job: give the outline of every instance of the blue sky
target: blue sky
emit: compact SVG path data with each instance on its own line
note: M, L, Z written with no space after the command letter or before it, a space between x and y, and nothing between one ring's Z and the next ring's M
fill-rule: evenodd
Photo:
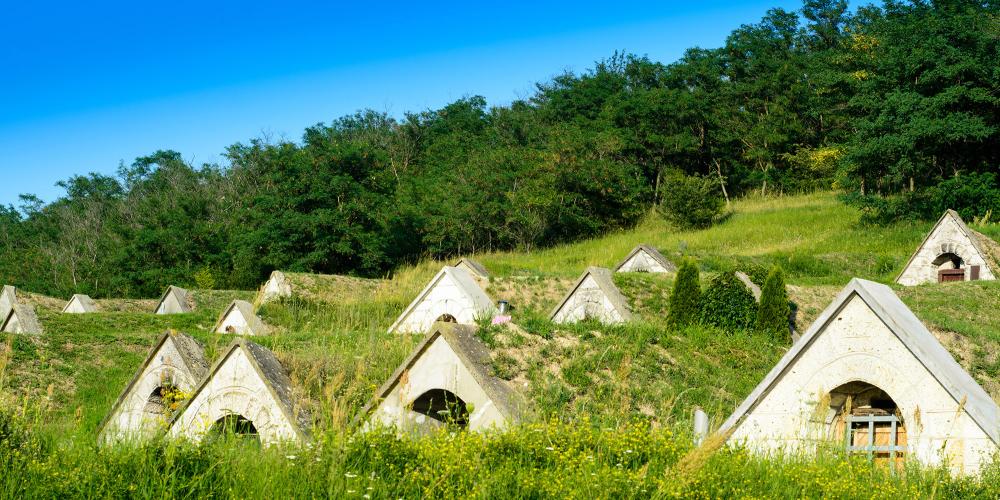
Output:
M226 146L255 137L298 140L305 127L368 107L395 115L437 107L467 95L484 95L491 104L503 104L531 94L534 84L566 70L580 72L619 49L667 62L677 59L688 46L719 47L733 28L756 21L771 7L799 9L800 0L733 1L501 2L473 6L463 2L337 3L176 0L172 2L24 2L4 6L0 34L0 204L16 203L19 193L34 193L49 202L63 193L54 183L70 176L90 172L113 173L119 164L160 149L175 149L193 163L220 162Z

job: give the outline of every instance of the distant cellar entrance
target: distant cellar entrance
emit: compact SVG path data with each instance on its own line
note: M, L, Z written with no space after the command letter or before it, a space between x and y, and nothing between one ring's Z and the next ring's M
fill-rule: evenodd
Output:
M907 434L900 410L896 404L886 392L874 385L865 382L855 381L841 385L830 392L830 408L833 415L831 424L833 437L842 439L848 452L866 454L874 460L902 466L907 447Z
M427 416L443 423L463 429L467 428L469 421L469 413L466 403L452 392L442 389L432 389L420 395L411 405L411 410Z

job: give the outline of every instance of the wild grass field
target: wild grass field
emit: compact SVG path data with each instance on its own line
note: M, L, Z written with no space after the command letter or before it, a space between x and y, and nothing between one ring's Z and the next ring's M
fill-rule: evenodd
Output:
M673 260L692 259L701 267L703 286L713 274L728 268L763 269L779 264L785 270L791 299L798 306L797 329L803 331L852 276L890 283L933 222L867 228L858 224L859 212L840 203L834 193L736 201L730 219L704 231L678 231L652 215L634 229L554 248L475 255L493 274L486 293L513 303L515 328L481 326L477 336L492 349L493 373L519 386L531 404L527 423L505 433L444 433L417 439L354 432L349 423L420 338L386 333L387 327L444 263L429 261L401 269L387 280L293 275L309 292L261 307L259 314L275 331L254 340L275 351L315 418L312 441L307 447L260 449L229 441L199 447L158 441L142 447L97 448L96 428L159 334L168 328L190 333L205 344L211 358L231 341L230 336L210 333L219 312L232 299L254 300L255 291L194 291L196 310L188 315L153 316L150 304L102 301L103 312L85 315L58 314L63 301L28 295L46 331L38 336L6 335L0 358L0 495L6 497L107 496L150 497L346 497L397 498L456 496L532 498L758 497L996 496L1000 473L992 469L980 478L953 478L943 471L910 466L897 474L832 449L818 457L757 457L712 441L695 449L689 432L693 407L704 407L716 428L787 350L787 341L699 326L676 330L665 324L672 277L657 275L619 275L614 278L635 311L636 321L615 328L588 322L572 326L554 325L547 314L588 265L612 267L638 243L652 244ZM999 321L992 313L1000 306L1000 285L993 281L895 289L905 301L995 399L1000 396Z

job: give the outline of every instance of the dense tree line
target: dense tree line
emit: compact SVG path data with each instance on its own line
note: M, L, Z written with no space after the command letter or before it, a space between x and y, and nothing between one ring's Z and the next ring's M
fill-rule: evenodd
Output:
M447 256L490 249L531 248L587 237L634 223L655 206L677 224L706 225L723 205L712 198L839 188L874 221L933 216L947 206L973 217L1000 207L1000 189L996 175L1000 151L1000 5L996 0L893 1L848 12L845 0L806 0L800 12L773 9L759 22L739 27L719 49L692 48L678 61L667 64L628 54L615 54L582 74L565 73L538 85L533 95L505 106L489 106L481 96L464 98L438 109L396 117L367 110L307 129L299 142L271 142L258 139L229 147L224 165L189 166L178 152L160 151L120 167L116 175L80 175L60 183L66 194L48 205L27 194L18 207L0 207L0 281L58 295L155 295L167 283L248 288L256 286L272 268L376 276L422 256Z

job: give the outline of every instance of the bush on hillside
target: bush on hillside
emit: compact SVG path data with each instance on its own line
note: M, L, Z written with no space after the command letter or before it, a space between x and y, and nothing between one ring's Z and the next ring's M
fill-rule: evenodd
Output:
M756 322L756 328L759 332L767 334L777 341L787 341L790 333L789 328L790 306L781 268L776 266L770 272L764 282Z
M701 305L701 296L700 279L698 267L693 261L685 260L681 265L677 273L669 303L669 323L675 327L682 327L695 323L699 320Z
M658 208L659 213L667 220L683 228L703 228L708 227L722 218L724 214L724 201L721 195L716 181L709 178L696 176L677 176L668 180L668 187Z
M936 220L946 210L951 209L956 210L967 222L994 212L1000 212L1000 185L995 174L991 172L979 173L971 172L948 178L927 189L904 193L894 196L847 194L843 198L846 202L862 209L862 222L873 224L886 224L902 220Z
M713 279L704 294L702 301L701 319L703 323L715 326L730 332L749 329L753 326L757 312L757 305L753 295L743 282L738 279L733 271L728 271L719 274Z

